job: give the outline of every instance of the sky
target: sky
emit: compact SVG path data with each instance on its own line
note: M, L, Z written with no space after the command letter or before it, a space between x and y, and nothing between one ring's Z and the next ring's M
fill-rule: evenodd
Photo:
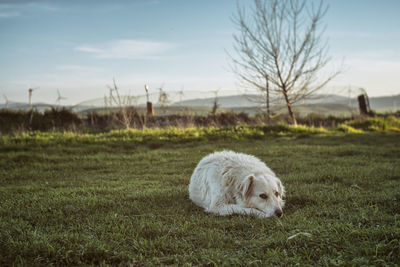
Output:
M101 98L108 93L107 85L111 85L114 77L122 93L134 95L144 95L144 84L148 84L151 92L156 92L161 85L167 91L209 91L220 90L241 92L241 88L237 86L237 79L230 69L230 61L226 51L232 51L233 35L236 31L232 18L237 6L237 0L133 0L127 1L85 0L53 1L41 0L0 0L0 94L12 102L28 102L28 88L35 88L33 102L55 103L58 89L64 98L63 104L75 104L90 99ZM348 87L355 88L362 87L372 96L400 94L400 0L326 0L329 9L323 20L326 25L325 36L328 40L331 59L330 68L341 66L342 73L330 83L327 89L335 93L346 95ZM247 5L250 1L240 0L240 4ZM0 103L6 102L2 96Z

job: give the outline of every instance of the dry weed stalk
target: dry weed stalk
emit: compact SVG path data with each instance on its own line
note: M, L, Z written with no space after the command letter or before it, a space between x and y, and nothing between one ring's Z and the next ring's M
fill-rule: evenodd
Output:
M104 101L106 105L106 108L116 106L120 112L114 115L114 119L123 125L127 129L133 127L140 126L141 128L145 126L146 122L144 117L138 115L132 102L132 99L136 105L137 98L129 94L124 96L120 95L119 89L114 78L113 81L113 86L107 86L109 90L109 101L106 100L106 96ZM136 125L136 119L137 119L140 125ZM108 106L107 104L108 101Z

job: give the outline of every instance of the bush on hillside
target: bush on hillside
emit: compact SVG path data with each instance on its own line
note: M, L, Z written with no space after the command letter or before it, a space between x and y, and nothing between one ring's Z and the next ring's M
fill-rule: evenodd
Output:
M359 119L348 122L347 124L352 127L356 129L358 129L366 131L385 131L389 130L394 131L400 131L400 119L392 115L384 117L381 116L379 117L370 117L363 119Z
M41 113L36 110L26 111L18 111L10 110L6 109L0 110L0 132L6 133L4 132L23 131L27 130L34 131L45 131L54 129L69 130L73 129L77 126L81 124L81 121L77 114L65 108L60 109L52 108L47 110L43 113Z
M372 117L343 118L331 116L326 117L319 114L310 114L304 117L297 116L299 125L297 128L288 128L288 117L285 115L274 115L269 119L263 114L252 116L242 113L237 114L232 112L224 113L210 114L206 116L192 115L158 115L151 117L147 117L143 114L140 114L133 108L122 111L115 110L106 114L100 114L96 112L89 112L85 118L80 119L77 114L67 109L57 109L53 108L41 113L35 110L27 111L0 110L0 133L32 131L67 130L74 130L78 129L91 132L106 132L117 129L130 128L141 129L145 128L174 127L180 128L195 127L221 127L247 125L264 125L269 126L264 130L275 132L289 132L298 131L302 125L312 128L319 132L323 127L328 128L335 128L342 132L351 133L367 131L400 131L400 118L395 115L383 115Z

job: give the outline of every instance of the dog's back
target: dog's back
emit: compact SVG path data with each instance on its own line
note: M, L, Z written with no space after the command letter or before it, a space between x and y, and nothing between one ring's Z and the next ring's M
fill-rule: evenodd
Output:
M230 194L225 194L227 190L241 182L244 177L249 173L256 171L275 175L264 163L254 156L230 151L223 151L210 154L204 157L197 165L191 177L189 188L189 197L195 204L206 209L213 205L215 201L222 201L229 202L229 199L223 199L224 196Z
M189 185L189 196L192 201L197 205L201 207L206 208L210 206L211 198L210 191L212 184L215 184L218 177L216 177L217 171L218 166L221 159L219 153L214 153L205 157L199 162L194 171L191 177Z

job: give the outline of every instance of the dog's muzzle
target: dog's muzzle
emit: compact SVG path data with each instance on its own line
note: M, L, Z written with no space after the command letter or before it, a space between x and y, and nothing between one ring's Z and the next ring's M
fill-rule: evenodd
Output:
M279 217L278 218L282 217L283 213L281 209L276 209L275 212L275 216Z

